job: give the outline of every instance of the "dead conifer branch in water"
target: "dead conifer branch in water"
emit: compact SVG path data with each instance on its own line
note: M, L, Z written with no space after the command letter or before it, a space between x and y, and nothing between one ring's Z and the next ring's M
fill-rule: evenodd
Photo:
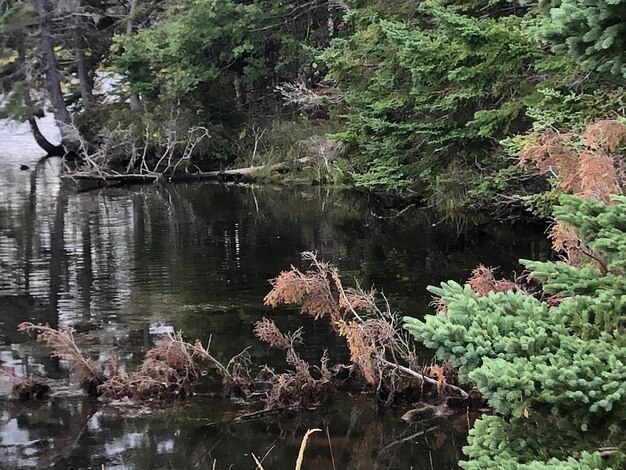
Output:
M37 334L37 341L46 345L52 349L52 355L68 362L72 370L78 377L82 387L90 394L95 394L98 386L102 384L106 378L102 369L91 358L85 358L76 343L72 331L68 329L61 329L57 330L46 325L39 325L28 322L23 322L18 325L18 331Z
M309 269L303 272L294 267L271 280L272 290L265 298L265 304L275 307L282 304L295 304L300 306L301 313L316 318L327 317L338 336L344 338L348 346L353 369L364 382L381 397L391 400L395 394L405 388L425 383L433 385L437 394L453 393L467 399L467 393L447 380L443 368L431 368L434 378L417 365L418 361L411 340L401 326L398 316L390 310L389 304L384 297L384 308L377 304L375 291L366 292L360 286L345 288L337 270L327 262L318 260L314 253L304 252L302 258L310 263ZM276 347L284 347L285 341L274 325L270 328L267 319L257 322L255 330L259 338ZM292 365L305 369L296 359L298 357L293 348L287 348ZM500 288L511 287L504 281L495 281L492 275L490 287ZM327 358L319 370L328 373ZM332 372L328 376L332 381Z
M180 333L167 333L159 337L156 346L147 351L141 365L131 373L127 373L114 361L110 361L106 367L101 367L94 361L83 356L75 341L72 331L68 329L55 329L45 325L37 325L26 322L19 325L19 330L28 333L37 333L37 341L46 345L52 349L52 356L68 361L73 373L77 375L83 388L91 395L101 395L106 399L125 399L140 400L156 398L163 399L190 395L192 386L200 378L199 360L206 360L215 366L225 382L232 379L234 369L234 362L232 371L223 365L209 353L208 346L204 346L198 341L192 344L184 341Z

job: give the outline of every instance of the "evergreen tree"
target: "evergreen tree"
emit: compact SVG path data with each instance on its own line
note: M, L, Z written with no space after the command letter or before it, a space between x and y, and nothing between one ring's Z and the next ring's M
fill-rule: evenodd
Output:
M450 282L428 289L439 297L446 311L420 320L406 317L406 327L417 339L436 351L436 357L458 367L460 379L475 385L499 415L482 418L470 434L470 444L466 451L471 459L464 468L603 468L596 450L607 445L624 445L623 427L626 416L626 263L626 197L614 197L610 206L594 200L565 196L555 212L556 219L577 232L581 250L589 256L579 267L560 262L522 261L532 277L542 284L542 292L533 295L519 289L481 295L468 286ZM559 428L583 430L567 436L555 447L551 442ZM619 456L613 456L614 464L624 463L623 447Z
M533 18L521 5L508 11L498 2L474 2L470 3L431 0L420 3L411 17L399 17L387 11L373 12L371 7L353 11L348 18L354 26L354 34L335 41L322 57L329 68L329 76L345 94L346 106L336 113L346 121L346 130L335 137L351 145L352 152L358 156L362 171L377 171L376 167L393 163L396 175L429 182L452 162L471 165L478 159L484 165L501 163L491 156L500 139L527 129L525 98L535 90L531 79L535 72L532 66L542 54L529 28Z
M555 53L569 53L575 60L584 62L587 68L626 77L626 45L623 40L626 29L626 1L622 0L550 0L542 2L546 18L542 25L541 32L542 36L552 44Z

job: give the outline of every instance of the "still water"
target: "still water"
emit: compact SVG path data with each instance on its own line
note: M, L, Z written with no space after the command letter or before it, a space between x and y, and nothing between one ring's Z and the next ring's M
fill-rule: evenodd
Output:
M255 469L252 453L262 458L265 470L293 469L302 435L313 426L326 431L313 435L306 453L304 469L456 469L471 418L465 414L410 426L399 419L405 409L379 409L370 397L341 395L325 406L298 414L248 422L233 422L234 418L251 410L208 393L174 405L155 409L111 407L81 396L63 361L50 359L46 351L15 329L22 320L74 328L80 346L96 359L114 355L130 366L139 362L161 328L181 329L188 339L212 340L212 353L224 361L249 345L254 364L279 363L273 352L253 338L252 325L265 314L286 330L304 326L306 347L301 356L315 361L325 347L338 360L345 358L345 348L330 336L327 324L297 315L292 309L269 311L261 301L270 288L267 281L292 264L299 265L299 253L307 249L336 264L349 284L355 280L384 291L395 309L417 317L429 312L426 285L449 279L462 281L478 263L499 266L504 274L518 270L517 258L546 258L550 249L540 229L503 225L486 220L472 222L438 217L426 210L412 209L398 217L359 194L316 187L279 188L206 184L151 186L72 193L62 190L57 176L61 163L53 159L38 163L39 152L23 126L0 124L0 364L22 376L41 375L54 379L57 395L43 403L24 403L10 399L6 385L0 398L0 468L113 469L181 469L194 468ZM44 126L44 131L54 135L54 128Z

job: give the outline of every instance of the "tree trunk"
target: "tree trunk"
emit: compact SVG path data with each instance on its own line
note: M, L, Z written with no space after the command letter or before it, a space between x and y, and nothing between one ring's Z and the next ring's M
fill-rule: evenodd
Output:
M88 67L85 54L85 41L79 24L74 29L73 34L77 72L79 80L79 86L84 110L89 111L92 107L95 101L92 90Z
M38 145L50 156L62 156L66 154L64 147L61 145L55 145L48 141L45 136L44 137L39 128L35 116L29 116L28 120L33 136Z
M57 59L54 50L54 44L51 21L51 9L48 0L35 0L38 12L41 34L41 50L44 68L46 85L54 112L55 120L60 131L63 145L67 147L71 150L76 150L79 146L75 138L72 134L72 121L65 103L61 87L61 83Z
M40 112L42 116L44 111L37 110L31 96L30 91L27 89L24 96L24 104L28 109L29 115L28 120L33 137L39 146L50 156L64 156L65 150L62 145L57 145L50 143L44 135L40 131L36 117ZM20 79L24 79L23 68L26 61L26 53L24 41L24 35L19 32L14 34L14 39L16 44L16 48L18 52L18 58L17 60Z
M131 35L133 31L134 27L134 19L138 2L138 0L131 0L129 8L129 15L128 20L126 26L126 34ZM131 110L137 112L141 111L141 101L138 93L132 91L129 98Z

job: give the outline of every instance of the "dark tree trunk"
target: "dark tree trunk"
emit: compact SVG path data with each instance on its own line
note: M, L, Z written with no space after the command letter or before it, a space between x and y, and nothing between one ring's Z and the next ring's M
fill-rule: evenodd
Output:
M92 83L90 78L88 66L85 54L85 42L80 25L77 25L73 32L74 39L75 57L79 82L79 86L84 110L89 111L92 107L95 101L92 91Z
M48 0L35 0L37 8L39 19L41 35L41 50L44 67L46 85L54 112L55 120L59 128L62 138L62 144L72 150L76 150L79 146L72 134L72 120L65 103L61 87L61 83L58 64L54 49L54 43L52 31L51 16L51 9Z
M31 131L36 142L49 156L62 156L66 153L62 145L56 145L51 143L47 139L41 132L37 123L36 116L43 117L43 111L37 110L32 98L29 90L26 90L24 97L24 105L28 108L30 115L28 119ZM24 42L24 35L20 33L15 33L14 38L18 54L18 60L17 60L20 79L24 79L22 70L26 61L26 52Z
M38 145L50 156L64 156L66 152L62 145L55 145L49 142L45 136L44 137L39 128L35 117L31 115L28 120L33 136Z
M129 8L129 17L126 26L126 34L131 35L133 31L134 27L134 22L138 0L131 0ZM141 111L141 101L139 96L137 92L132 91L129 98L131 110L137 112Z

